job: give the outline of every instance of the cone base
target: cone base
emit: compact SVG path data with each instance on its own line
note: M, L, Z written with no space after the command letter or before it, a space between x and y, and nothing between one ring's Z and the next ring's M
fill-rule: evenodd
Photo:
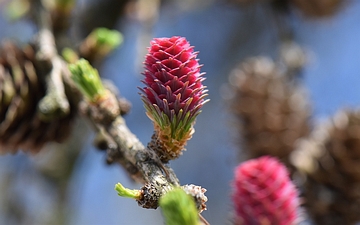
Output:
M183 140L176 140L172 138L171 137L171 132L170 128L166 129L161 129L158 126L154 125L155 130L153 135L152 135L150 143L149 142L148 147L154 150L159 157L160 159L163 163L167 163L171 160L173 160L177 158L182 155L182 152L186 150L185 146L188 140L191 139L193 132L194 134L194 129L190 128L189 132L181 139Z

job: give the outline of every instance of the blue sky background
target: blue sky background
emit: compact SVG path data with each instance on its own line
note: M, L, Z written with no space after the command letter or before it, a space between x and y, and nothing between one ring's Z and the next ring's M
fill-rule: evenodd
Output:
M269 17L260 9L251 8L246 11L220 3L207 4L207 6L184 10L168 7L163 8L151 35L155 37L172 36L177 35L186 37L199 53L200 64L204 64L202 71L207 72L205 84L208 88L211 101L204 106L195 126L196 131L183 156L171 163L182 184L196 184L207 188L208 208L203 214L211 224L231 224L231 207L230 194L233 169L238 163L238 154L239 148L236 144L232 117L227 110L228 106L223 98L222 93L231 70L235 65L248 56L264 55L275 56L278 42L273 25L269 21ZM360 103L360 1L349 1L346 7L330 19L309 20L299 15L294 18L296 40L310 52L310 61L305 67L302 82L308 90L313 109L314 121L329 117L342 107L358 107ZM118 198L114 190L115 183L120 182L126 187L137 188L142 187L130 181L123 170L117 166L108 166L104 164L104 154L91 147L91 133L83 150L72 181L69 199L69 217L72 225L98 225L102 224L115 225L141 224L154 225L163 224L160 210L146 210L139 207L134 200ZM146 116L138 92L137 86L141 86L141 63L143 56L138 54L139 38L142 25L133 20L119 21L124 37L124 44L110 55L100 69L100 73L114 82L121 92L133 105L132 112L125 117L129 127L144 144L150 139L152 132L152 124ZM5 178L7 172L14 170L19 171L13 176L18 176L17 187L25 192L22 201L27 204L30 211L46 213L47 207L51 207L51 192L38 183L33 182L31 170L33 159L22 154L14 156L0 156L0 181ZM1 14L0 21L0 40L9 37L24 43L30 38L35 29L25 22L18 22L10 25Z

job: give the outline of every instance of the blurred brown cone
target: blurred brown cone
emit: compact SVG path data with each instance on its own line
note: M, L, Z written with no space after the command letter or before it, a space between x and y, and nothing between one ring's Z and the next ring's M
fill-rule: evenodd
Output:
M292 153L291 158L291 162L298 170L304 182L304 193L306 200L305 204L309 213L313 218L317 224L338 225L338 224L347 225L354 224L360 220L360 120L360 111L351 111L341 111L334 116L332 120L316 128L308 138L300 141L297 150Z
M62 118L49 121L42 121L36 113L38 101L45 95L45 82L42 80L45 74L37 65L34 48L28 45L21 49L9 42L4 42L0 48L0 153L16 153L19 149L34 153L38 152L45 143L52 141L61 142L69 135L73 116L74 118L74 107L70 102L71 106L70 114Z
M228 2L242 6L246 6L258 3L263 4L271 4L277 9L284 9L289 10L289 6L294 6L294 8L299 10L303 14L307 17L319 18L320 17L328 17L332 16L338 12L346 4L346 0L225 0Z
M338 12L344 4L346 2L343 0L304 0L289 0L292 4L296 6L304 15L312 17L326 17L331 16Z
M272 0L227 0L227 2L237 4L241 6L248 5L256 3L266 3L274 1Z
M235 94L232 100L232 109L234 114L238 118L243 149L249 158L254 158L264 155L271 155L279 158L288 165L288 156L294 148L296 140L308 134L309 128L310 108L303 90L297 85L291 82L271 59L265 57L249 58L233 71L229 79L231 84L234 88Z

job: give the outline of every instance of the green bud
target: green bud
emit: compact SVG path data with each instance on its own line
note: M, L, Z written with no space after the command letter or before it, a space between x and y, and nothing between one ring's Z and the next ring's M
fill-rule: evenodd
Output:
M194 199L190 196L183 190L179 188L170 191L160 198L159 204L162 209L165 220L167 225L200 225L199 219L198 212L195 205Z
M96 46L99 48L105 48L110 50L110 51L114 49L120 45L122 43L123 39L121 33L115 30L110 30L106 28L96 28L90 35L90 36L95 38L96 40Z
M65 60L69 63L77 63L75 62L79 60L78 54L75 51L70 48L64 48L62 51L62 55Z
M103 85L97 70L92 67L87 60L83 59L79 59L75 64L70 64L69 66L69 70L70 70L72 74L72 78L75 83L80 90L90 101L95 102L106 94L106 90Z
M19 19L28 13L30 9L30 2L25 0L13 0L8 3L6 7L5 14L9 19L14 21Z
M124 197L136 199L140 199L139 198L141 195L141 191L139 190L132 190L124 187L121 183L117 183L115 186L115 190L116 190L119 196Z

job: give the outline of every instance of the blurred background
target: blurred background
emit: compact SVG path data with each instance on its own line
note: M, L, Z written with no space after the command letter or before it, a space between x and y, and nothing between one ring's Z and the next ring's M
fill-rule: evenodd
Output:
M360 106L360 62L360 1L330 1L335 3L328 5L324 4L302 5L301 1L275 1L207 0L162 0L114 1L78 0L72 13L71 28L68 35L78 37L86 35L96 26L106 26L120 31L124 38L124 43L97 66L101 76L114 82L123 96L132 103L131 112L124 117L130 129L144 143L149 142L153 129L151 122L146 116L137 88L141 83L142 63L151 39L157 37L185 36L199 53L198 57L206 77L205 84L208 88L211 101L204 106L195 126L195 133L189 142L183 156L170 163L182 184L197 184L207 189L207 209L201 214L212 224L232 224L231 185L234 167L246 159L236 116L232 110L236 90L229 83L229 77L240 63L250 57L265 56L277 61L282 43L289 40L298 44L306 56L306 62L296 74L296 81L307 94L309 123L315 124L333 115L341 108ZM94 134L91 127L82 119L78 119L70 139L64 144L48 143L40 153L33 155L20 153L0 156L0 224L8 225L23 224L57 224L86 225L145 224L149 225L164 224L160 210L146 210L139 207L132 199L118 198L113 186L118 182L131 189L137 189L142 186L131 181L124 170L117 165L106 165L104 152L98 151L92 144ZM21 44L28 42L38 30L28 17L13 21L8 17L8 1L0 0L0 40L10 39Z

